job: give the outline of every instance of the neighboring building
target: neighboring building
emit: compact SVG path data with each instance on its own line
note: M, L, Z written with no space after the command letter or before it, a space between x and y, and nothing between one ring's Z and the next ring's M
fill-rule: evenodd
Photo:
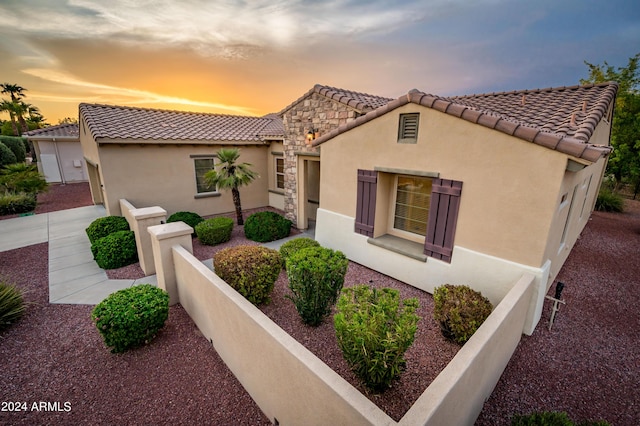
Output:
M50 183L59 183L86 182L88 178L86 165L79 139L78 124L63 124L34 130L27 132L23 135L33 143L38 171L45 176L46 181Z
M617 84L608 84L444 98L413 91L317 139L312 145L320 149L320 205L317 213L316 238L322 245L341 250L352 260L429 292L443 283L469 284L497 303L525 271L536 275L538 290L530 308L527 331L532 332L540 317L545 294L587 222L594 205L610 151L609 142Z

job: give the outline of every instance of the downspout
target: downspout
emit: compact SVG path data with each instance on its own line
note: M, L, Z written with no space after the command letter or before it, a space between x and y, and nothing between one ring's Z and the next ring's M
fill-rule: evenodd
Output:
M58 148L57 143L55 137L52 140L54 144L54 148L56 156L57 164L59 171L61 177L62 185L65 185L66 183L63 170L60 163L60 157Z

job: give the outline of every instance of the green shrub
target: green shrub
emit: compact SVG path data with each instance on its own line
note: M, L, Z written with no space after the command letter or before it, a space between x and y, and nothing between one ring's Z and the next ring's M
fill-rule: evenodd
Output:
M4 136L0 136L0 142L7 146L12 152L16 158L16 162L23 163L26 159L26 150L23 138L19 137Z
M118 231L101 238L91 245L91 249L94 259L100 268L105 269L114 269L129 265L138 261L137 248L136 246L135 235L133 231Z
M469 286L445 284L445 285L435 288L433 296L434 300L434 319L440 323L442 332L445 337L456 342L463 344L470 338L492 312L493 307L490 301L479 292L472 289Z
M387 288L379 289L371 288L365 285L358 285L343 290L337 305L337 312L334 316L334 323L337 339L345 359L353 371L367 386L375 391L381 391L387 389L403 370L406 363L404 353L413 344L419 318L415 312L419 306L417 298L409 298L401 302L398 290Z
M25 304L21 292L17 287L2 280L0 283L0 332L21 318L25 311Z
M348 260L342 252L320 247L307 247L291 254L286 261L286 267L290 288L292 295L285 296L292 300L304 323L313 326L319 325L327 315L331 314L331 308L335 303L343 286L348 264Z
M0 167L15 163L17 162L16 156L15 155L4 143L0 142Z
M319 247L320 245L318 242L310 238L302 237L293 239L282 244L279 250L281 256L283 261L283 266L285 266L287 258L296 252L302 249L312 247Z
M234 223L233 219L225 217L218 217L215 218L204 220L197 224L195 228L196 235L201 243L207 245L214 245L226 242L230 240Z
M292 223L291 221L276 213L271 211L262 211L250 215L245 222L244 227L245 236L252 241L261 242L268 242L278 240L286 237L289 235Z
M5 215L25 213L34 211L37 205L37 199L34 194L16 193L9 192L5 193L0 193L0 215Z
M245 245L224 249L214 254L214 267L215 273L248 300L255 305L266 303L270 302L270 295L281 270L281 259L278 251L260 246L249 246Z
M32 194L36 194L48 190L48 184L42 175L38 171L36 166L23 163L14 163L16 164L6 165L0 172L0 185L6 192L22 192Z
M624 201L621 195L603 187L599 192L597 197L595 206L595 210L599 211L612 212L622 212L624 208Z
M514 415L511 420L511 425L514 426L573 426L574 424L568 416L566 412L537 412L526 415Z
M201 216L193 212L181 211L172 214L168 217L167 222L168 223L181 221L194 228L194 232L192 234L194 237L196 234L195 229L198 224L204 220Z
M91 316L106 345L112 348L111 352L116 353L123 352L131 348L149 343L163 326L168 317L169 309L169 295L163 290L148 284L141 284L121 290L111 294L93 309Z
M87 236L92 244L98 240L111 234L120 231L130 230L129 225L126 219L120 216L108 216L94 220L86 229Z

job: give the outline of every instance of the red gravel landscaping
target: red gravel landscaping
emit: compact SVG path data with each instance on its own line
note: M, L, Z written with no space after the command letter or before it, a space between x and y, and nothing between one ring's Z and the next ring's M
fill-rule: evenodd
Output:
M27 402L28 412L0 412L0 424L270 424L179 305L172 307L166 327L151 345L119 355L109 354L90 319L91 305L48 305L48 244L44 243L0 253L0 274L23 289L29 307L27 315L0 335L0 358L3 380L0 385L1 401ZM547 330L551 304L546 302L541 322L533 335L524 337L477 421L476 425L507 425L512 414L543 410L566 411L573 420L604 419L615 425L640 425L640 355L635 348L640 335L639 292L640 276L640 202L627 202L627 210L624 214L595 213L558 277L566 285L563 296L567 304L561 307L552 330ZM313 351L343 376L351 375L340 355L325 355L326 347L333 347L330 323L324 324L326 337L320 338L285 321L283 328L306 345L319 345ZM46 211L90 205L88 184L52 185ZM430 353L414 345L407 354L409 366L438 363L443 367L452 353ZM404 411L412 402L408 393L403 395L368 396L394 417L398 417L395 406ZM373 280L375 285L386 285L393 280L352 263L350 267L348 281ZM415 376L409 367L400 382L390 392L396 392L407 382L423 390L436 375L419 371ZM71 402L71 412L31 412L32 402ZM280 323L272 308L279 305L286 289L282 275L273 296L273 303L262 310ZM437 327L428 324L417 334L416 343L439 338ZM85 195L56 197L71 187ZM421 292L400 283L406 296ZM428 295L421 300L427 310L430 299Z

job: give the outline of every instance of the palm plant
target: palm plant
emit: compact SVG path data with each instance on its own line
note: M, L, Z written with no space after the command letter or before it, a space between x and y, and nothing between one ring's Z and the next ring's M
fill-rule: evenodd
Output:
M260 176L255 171L251 170L251 164L247 163L236 163L240 155L240 150L237 148L222 148L215 154L219 162L213 169L204 174L204 182L211 188L216 188L220 190L231 190L236 213L237 222L239 226L244 224L239 189L237 189L241 186L247 185Z

